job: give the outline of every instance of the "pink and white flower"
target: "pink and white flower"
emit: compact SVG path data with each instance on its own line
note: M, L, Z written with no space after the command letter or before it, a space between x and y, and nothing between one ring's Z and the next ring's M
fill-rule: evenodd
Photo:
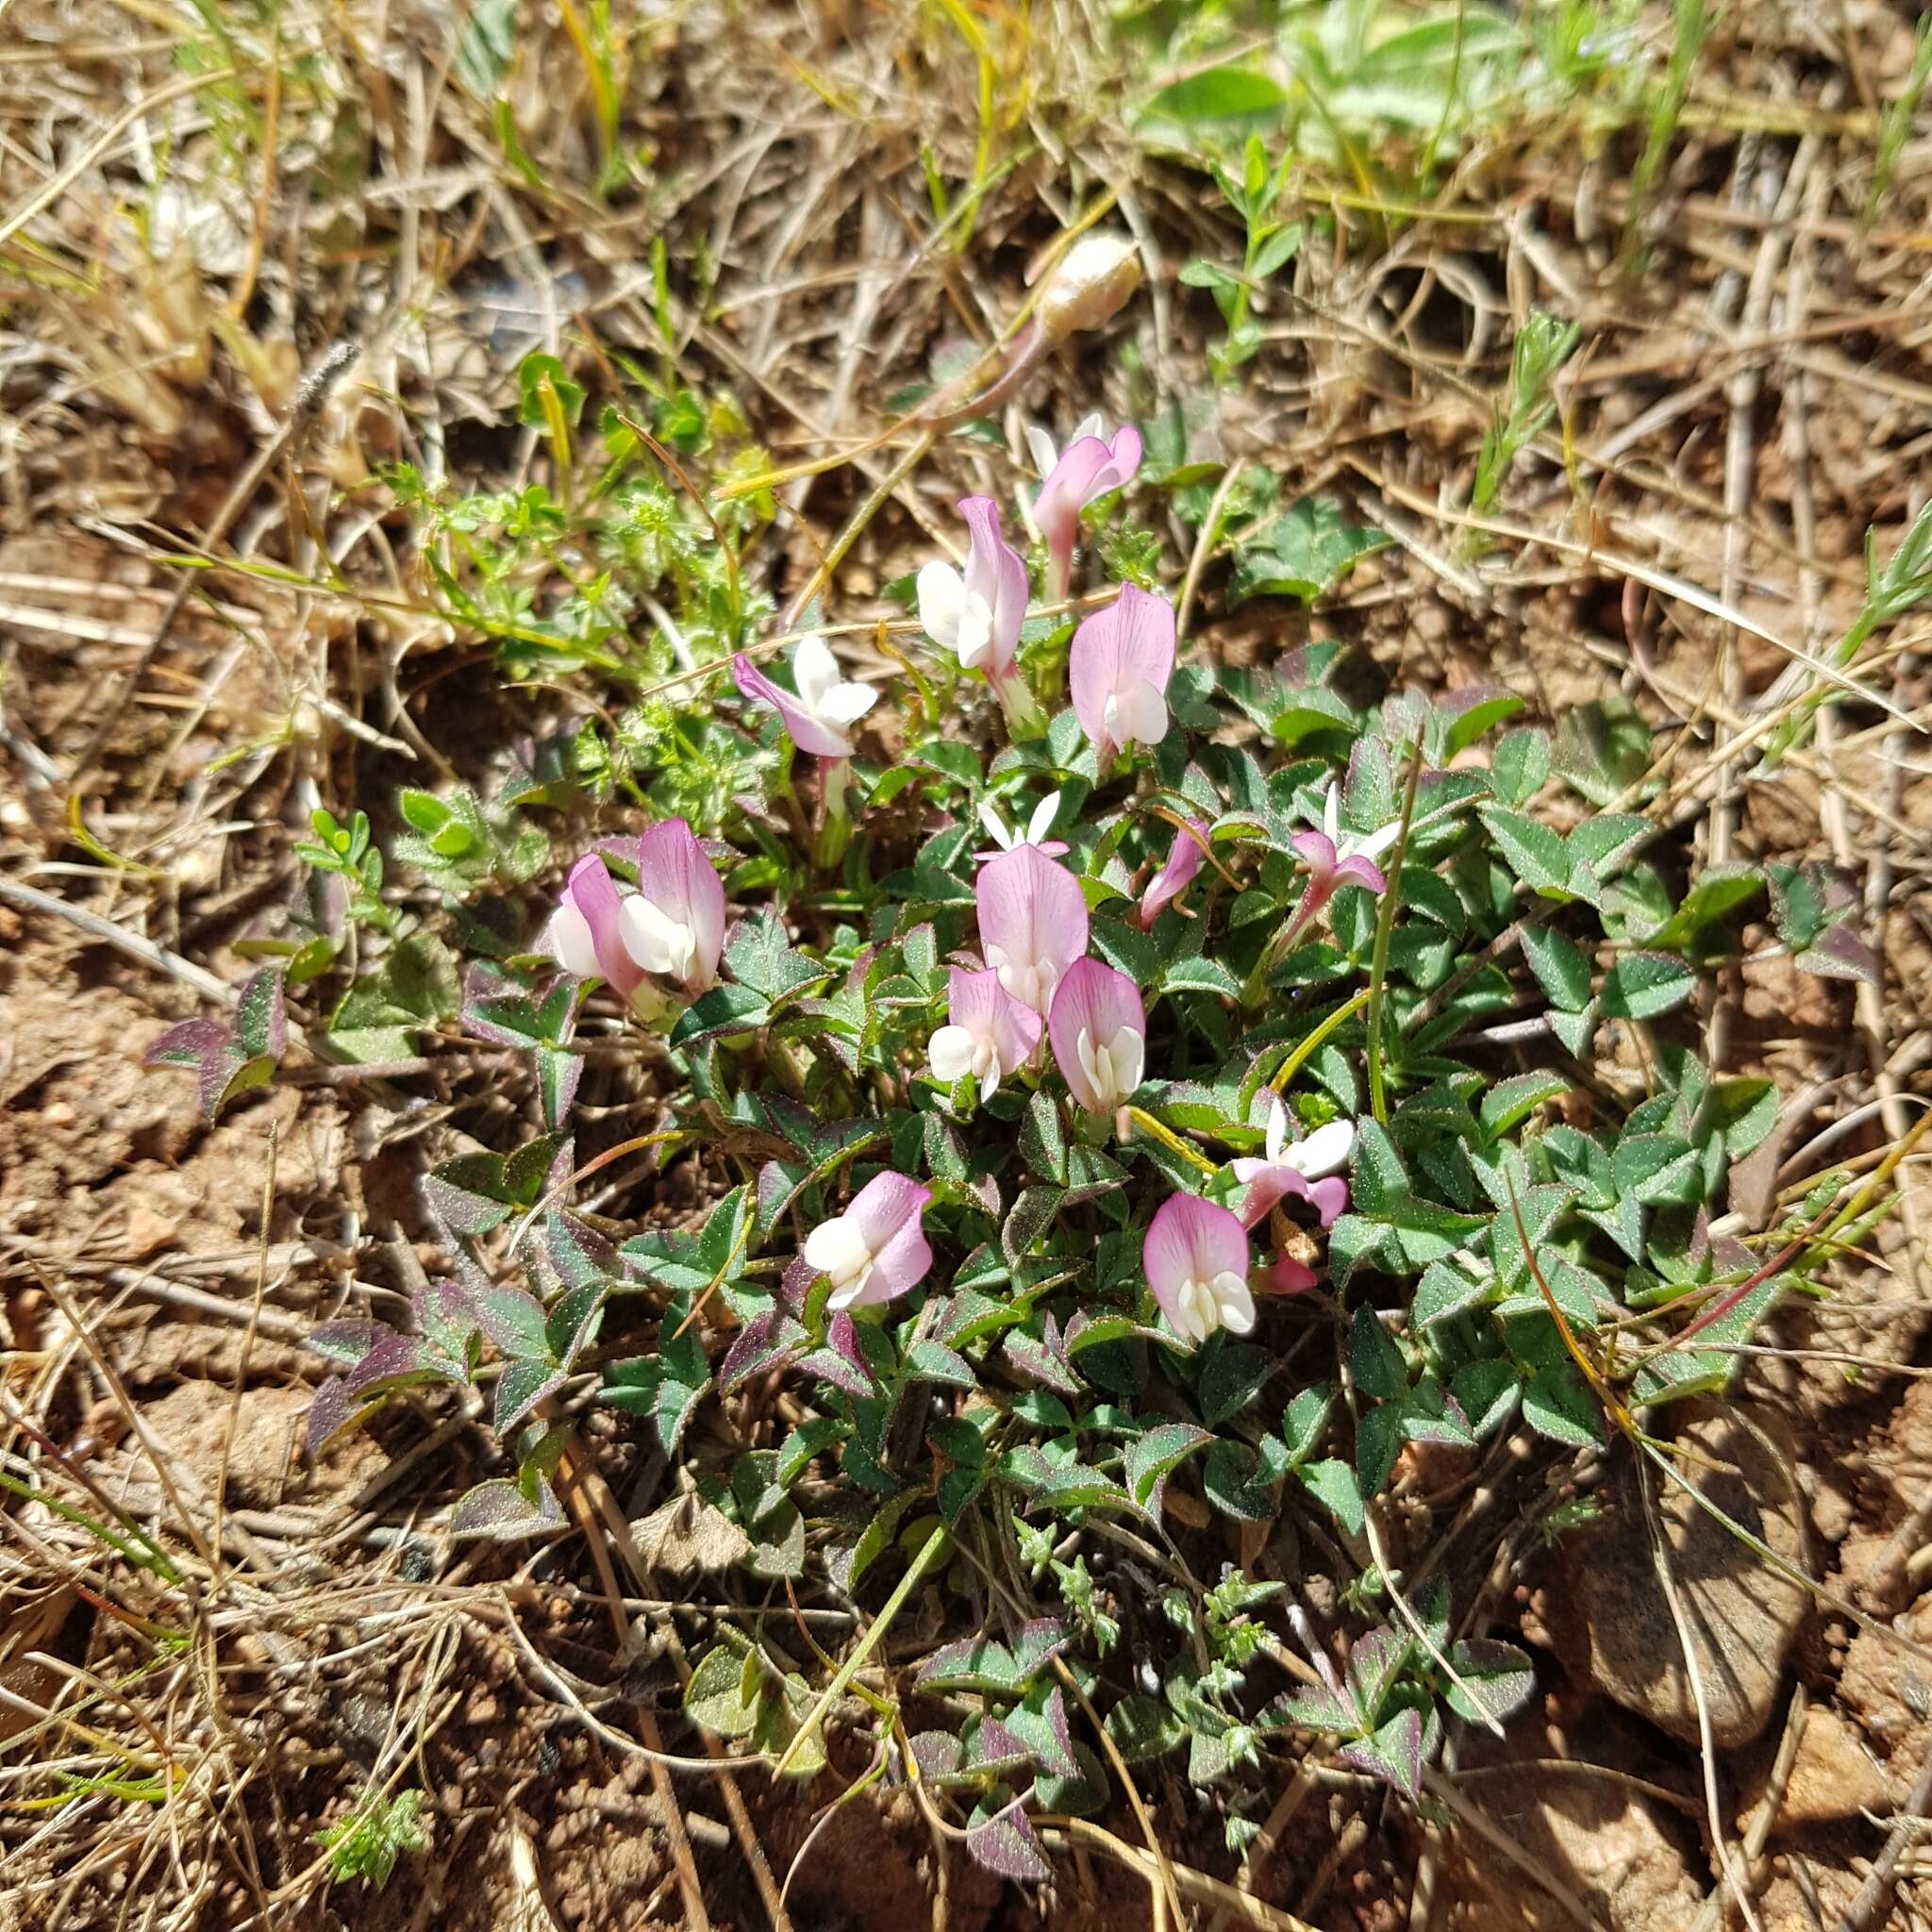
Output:
M1189 1193L1172 1195L1154 1215L1143 1244L1143 1268L1158 1303L1177 1334L1199 1345L1220 1327L1241 1336L1253 1331L1257 1311L1248 1280L1249 1241L1240 1220L1229 1209Z
M802 1250L807 1265L832 1283L827 1306L834 1311L889 1302L906 1293L923 1278L932 1265L932 1251L923 1230L923 1211L932 1199L931 1191L902 1174L891 1171L879 1173L856 1194L844 1212L813 1229Z
M718 874L684 819L671 819L649 827L637 841L639 891L621 900L616 919L624 948L642 970L678 981L693 998L716 983L726 919L725 898Z
M963 670L983 672L995 685L1012 671L1029 598L1029 588L1024 559L1003 540L997 506L991 498L970 495L957 505L970 530L970 543L964 575L943 560L928 562L916 578L921 624L936 643L955 652Z
M929 1044L929 1062L936 1076L951 1083L973 1074L981 1101L991 1097L1001 1080L1009 1077L1031 1058L1041 1039L1042 1023L1039 1014L1006 991L996 971L969 972L956 967L949 974L948 1024L933 1032Z
M1232 1162L1234 1175L1247 1188L1241 1217L1246 1228L1257 1226L1283 1198L1305 1200L1314 1208L1324 1229L1331 1226L1349 1203L1348 1182L1339 1177L1351 1159L1356 1137L1353 1124L1343 1119L1329 1123L1300 1141L1291 1141L1289 1112L1278 1096L1273 1098L1267 1130L1265 1158L1241 1158Z
M1038 846L1024 843L989 860L980 870L975 885L978 928L987 962L1008 993L1044 1018L1061 977L1087 952L1090 925L1088 909L1076 878Z
M796 694L780 688L741 652L733 658L734 679L744 698L775 709L798 749L822 758L840 759L853 755L850 727L871 709L878 697L874 687L845 679L829 647L820 638L808 637L800 640L791 658Z
M1049 433L1035 425L1026 427L1028 445L1042 484L1031 512L1045 542L1049 559L1046 600L1054 604L1066 597L1083 511L1089 505L1130 483L1141 461L1143 446L1140 431L1124 425L1110 441L1105 437L1103 420L1096 412L1076 425L1064 450L1058 450Z
M1165 600L1126 583L1112 605L1084 621L1075 632L1070 650L1069 670L1072 702L1081 726L1093 746L1104 776L1118 752L1133 742L1158 743L1165 737L1170 720L1165 696L1174 663L1176 642L1174 611Z
M630 1002L643 984L646 971L632 956L623 938L622 899L602 857L592 854L580 858L572 869L556 909L546 926L540 945L564 971L581 978L605 980L623 998Z
M1133 980L1098 960L1085 957L1068 967L1052 998L1048 1025L1056 1059L1074 1099L1090 1113L1108 1115L1124 1106L1141 1083L1145 1065L1145 1015L1141 994Z
M1051 792L1034 808L1023 834L1008 824L991 799L981 801L978 817L995 843L993 850L982 849L974 855L980 863L1029 844L1049 857L1063 856L1069 849L1065 841L1044 838L1059 809L1060 794L1058 791Z
M1198 873L1206 858L1210 830L1204 820L1191 817L1177 829L1166 861L1149 881L1139 904L1137 918L1142 929L1151 929L1162 910L1181 895Z

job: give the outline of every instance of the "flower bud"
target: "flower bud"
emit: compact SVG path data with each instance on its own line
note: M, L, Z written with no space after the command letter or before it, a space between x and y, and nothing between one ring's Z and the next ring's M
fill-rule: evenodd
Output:
M1036 305L1035 315L1040 331L1048 342L1057 344L1072 335L1102 326L1123 308L1141 284L1141 273L1138 248L1131 240L1113 233L1096 232L1082 236L1053 269Z

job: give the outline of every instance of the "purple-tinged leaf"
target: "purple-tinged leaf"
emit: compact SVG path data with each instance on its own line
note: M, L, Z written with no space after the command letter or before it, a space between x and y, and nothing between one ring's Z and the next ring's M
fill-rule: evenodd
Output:
M306 1427L306 1447L312 1457L329 1442L351 1428L364 1417L370 1406L349 1395L345 1377L338 1376L325 1382L317 1391L308 1409Z
M1167 1476L1188 1457L1209 1444L1214 1440L1208 1432L1188 1424L1170 1423L1158 1424L1134 1439L1127 1449L1124 1460L1125 1483L1135 1503L1152 1516L1159 1513L1160 1491Z
M1029 1763L1035 1755L1027 1742L1005 1723L995 1716L986 1715L974 1729L966 1754L963 1768L975 1774L1005 1774Z
M485 1537L508 1541L562 1528L567 1519L549 1484L537 1478L537 1501L533 1503L514 1480L494 1478L472 1489L454 1506L449 1531L452 1539Z
M1015 1690L1023 1680L1006 1645L993 1639L973 1639L943 1645L925 1659L915 1678L916 1690L961 1690L995 1692Z
M1356 1730L1360 1720L1346 1697L1319 1687L1311 1687L1282 1694L1261 1711L1258 1722L1264 1727L1295 1727L1341 1736Z
M1069 1369L1060 1354L1042 1340L1020 1329L1008 1332L1002 1341L1001 1352L1016 1371L1039 1385L1069 1396L1078 1396L1084 1385Z
M455 1282L438 1278L418 1289L412 1298L417 1329L458 1366L467 1366L472 1341L479 1328L471 1301Z
M568 1118L575 1102L585 1063L582 1057L563 1049L547 1046L537 1047L534 1055L545 1124L552 1129L560 1128Z
M1067 1647L1072 1639L1072 1628L1058 1618L1041 1618L1029 1621L1018 1632L1012 1647L1015 1667L1023 1678L1035 1674Z
M927 1731L915 1734L909 1739L909 1748L921 1780L937 1785L951 1782L960 1772L964 1757L964 1747L959 1737L950 1732Z
M1002 1810L967 1829L965 1843L970 1854L978 1864L994 1874L1012 1881L1044 1882L1052 1877L1052 1870L1024 1814L1023 1799L1015 1799Z
M540 1252L562 1288L572 1291L593 1283L608 1284L622 1274L622 1262L614 1246L577 1216L562 1210L553 1210L543 1218Z
M473 965L466 977L459 1019L464 1031L490 1043L513 1048L530 1048L546 1037L538 1003L527 991L481 963Z
M494 1155L480 1152L462 1155L438 1167L424 1178L421 1187L425 1204L432 1215L455 1235L475 1237L489 1232L511 1217L516 1204L507 1185L504 1161Z
M546 1335L552 1357L567 1371L593 1335L608 1292L608 1282L601 1278L592 1278L568 1291L550 1310L546 1320Z
M516 1359L506 1363L497 1381L492 1426L499 1437L507 1437L541 1400L564 1384L564 1373L549 1361Z
M470 1296L475 1318L486 1336L507 1357L541 1358L549 1354L546 1320L542 1306L529 1293L508 1283L491 1283L482 1291Z
M382 1337L393 1332L384 1324L367 1320L348 1318L324 1324L309 1332L306 1339L306 1346L344 1368L357 1366Z
M406 1380L441 1378L447 1375L447 1368L423 1339L383 1328L345 1378L348 1393L359 1401L385 1385L398 1385Z
M1407 1667L1413 1651L1413 1638L1384 1625L1368 1632L1352 1645L1348 1664L1348 1681L1363 1721L1373 1724L1380 1720L1389 1694Z
M1413 1803L1420 1797L1423 1760L1424 1724L1420 1711L1407 1706L1368 1737L1341 1745L1338 1755L1351 1765L1391 1785Z
M225 1052L229 1042L228 1029L213 1020L196 1017L175 1023L155 1041L143 1054L143 1065L150 1069L197 1069L208 1057Z
M1051 1775L1070 1777L1079 1774L1063 1697L1058 1685L1036 1686L1022 1705L1010 1712L1007 1722L1015 1735L1023 1741L1040 1769Z
M1795 963L1804 970L1821 976L1859 980L1874 986L1882 985L1882 967L1876 953L1849 924L1841 924L1827 927L1811 945L1797 954Z
M717 1371L720 1392L730 1393L753 1375L787 1360L806 1338L806 1330L782 1308L774 1306L752 1317L734 1339Z
M288 1034L282 971L276 966L265 966L257 971L243 986L238 1002L233 1036L240 1057L250 1060L262 1058L277 1062L287 1051Z
M1445 1690L1446 1701L1457 1714L1475 1723L1501 1722L1510 1717L1528 1701L1536 1688L1535 1671L1529 1656L1516 1646L1496 1640L1474 1639L1458 1641L1449 1649L1448 1657L1462 1682L1450 1682Z

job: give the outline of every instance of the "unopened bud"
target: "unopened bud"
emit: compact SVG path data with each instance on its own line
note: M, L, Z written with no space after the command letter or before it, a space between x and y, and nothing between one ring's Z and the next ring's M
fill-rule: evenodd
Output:
M1074 334L1101 327L1123 308L1141 284L1141 271L1137 245L1130 240L1113 233L1098 232L1081 237L1054 269L1036 305L1035 315L1041 336L1056 344Z

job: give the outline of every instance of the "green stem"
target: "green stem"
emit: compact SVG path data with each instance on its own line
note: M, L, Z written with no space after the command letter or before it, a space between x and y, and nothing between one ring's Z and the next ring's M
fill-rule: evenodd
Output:
M1140 1108L1129 1106L1124 1110L1136 1126L1146 1132L1177 1156L1191 1162L1200 1171L1211 1176L1219 1172L1218 1164L1199 1153L1156 1117Z
M950 1533L941 1525L935 1527L874 1623L871 1625L803 1724L796 1731L773 1771L773 1777L783 1776L795 1755L821 1725L826 1714L845 1690L895 1620L922 1580L950 1544Z
M1388 884L1379 906L1368 992L1367 1059L1373 1116L1380 1125L1387 1126L1387 1100L1382 1060L1381 1035L1387 962L1400 885L1401 869L1410 833L1423 766L1422 751L1419 742L1415 747L1404 801L1400 828L1387 874Z
M1288 1054L1270 1083L1276 1094L1284 1092L1289 1083L1319 1048L1343 1024L1365 1008L1370 1000L1371 989L1364 988L1323 1022Z

